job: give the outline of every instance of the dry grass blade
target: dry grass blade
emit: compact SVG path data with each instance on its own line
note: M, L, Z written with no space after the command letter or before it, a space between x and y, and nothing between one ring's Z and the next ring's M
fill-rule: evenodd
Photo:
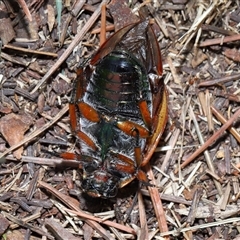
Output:
M7 192L11 189L16 182L19 181L20 178L22 174L23 170L21 167L19 170L18 168L18 171L16 175L12 181L11 181L9 185L6 186L0 190L0 193L4 191Z
M211 14L217 6L219 4L218 1L214 1L210 6L208 6L207 10L204 12L203 13L204 8L202 4L200 3L197 10L197 16L195 20L195 21L190 28L179 40L182 46L183 45L185 46L181 49L184 49L186 46L191 40L195 35L197 32L197 31L201 25Z
M192 166L190 170L191 170L189 175L185 181L182 181L182 185L180 187L177 192L177 196L180 196L184 190L185 188L189 188L193 182L196 177L196 172L198 171L202 164L202 162L198 162L195 166ZM170 209L172 208L173 204L173 202L171 202L168 207Z
M193 224L196 217L196 209L201 197L202 197L203 191L203 189L197 189L194 194L193 200L191 205L191 209L190 209L186 222L190 224L191 225Z
M158 189L154 187L148 187L148 190L150 194L154 207L155 212L158 223L158 225L160 232L164 232L168 231L167 223L164 210L162 204L160 197L160 195ZM153 173L151 169L149 164L148 163L145 167L147 173L151 182L151 184L156 185L156 184Z
M32 16L25 1L23 0L18 0L19 3L23 9L25 13L29 20L30 21L32 21Z
M230 188L230 183L228 183L226 188L224 192L223 199L221 201L221 205L220 203L221 209L221 210L225 210L228 203L228 201L230 196L231 186Z
M66 211L68 211L74 214L75 214L80 217L85 219L88 223L89 220L104 224L109 226L112 227L116 228L120 230L131 234L136 235L136 233L133 228L127 227L125 226L108 220L104 220L100 218L95 217L78 210L79 211L69 210L71 209L66 209ZM94 223L94 225L97 229L99 227ZM104 232L105 234L105 231Z
M191 162L200 154L210 146L217 138L221 136L222 133L230 127L233 123L240 115L240 109L238 109L230 119L217 131L198 149L187 159L180 165L180 168L184 168L186 166ZM176 169L175 172L176 174L178 171L178 169Z
M56 239L61 240L80 240L80 238L76 237L72 234L66 230L57 222L53 219L46 219L45 222L46 228L53 234Z
M81 41L84 36L89 30L99 16L101 12L102 5L106 4L110 1L107 0L103 0L101 4L96 10L93 14L88 21L81 30L76 36L64 53L58 60L49 70L39 83L38 83L32 91L32 94L37 91L37 89L41 87L44 83L59 67L66 59L72 52L75 46Z
M107 25L106 28L106 32L109 32L114 30L115 28L116 27L112 24L113 25ZM97 34L101 32L101 28L97 28L93 30L92 29L91 34Z
M220 38L211 39L205 40L206 41L200 43L199 46L199 47L203 47L215 45L219 44L220 45L224 45L222 44L230 42L239 41L240 39L240 34L236 34L236 35L229 36L225 36Z
M173 151L179 136L180 132L179 128L178 130L177 128L173 133L173 134L169 142L170 150L168 150L166 154L163 162L161 167L161 171L164 172L164 170L165 170L168 163L170 159L171 155Z
M141 226L141 230L139 238L140 239L144 240L145 239L149 239L148 233L147 222L146 214L144 204L142 195L140 191L138 193L138 198L139 214L140 222Z
M216 118L223 124L225 124L227 121L223 115L222 115L220 111L219 111L215 108L212 106L211 105L211 109ZM238 142L240 143L240 135L237 130L233 127L231 127L227 130L229 130L231 134L235 137Z
M193 120L194 124L199 140L200 144L204 145L204 139L202 135L197 121L192 108L190 105L190 115ZM214 173L215 171L214 164L213 166L212 160L208 151L206 149L204 152L204 156L205 156L208 167L210 170L210 171ZM214 182L220 196L221 196L223 192L222 191L221 185L218 180L217 182L214 178Z
M135 235L136 234L134 230L132 228L124 226L120 224L99 218L89 214L87 214L80 210L79 206L79 202L73 198L72 198L61 193L48 184L44 183L46 182L39 181L40 186L44 187L45 188L57 197L68 206L72 209L74 209L75 210L66 209L67 212L70 212L75 214L80 217L85 219L87 221L85 222L91 223L91 226L94 226L95 230L99 231L99 234L105 236L109 234L97 223L96 222L102 223L104 224L118 229Z
M79 165L79 161L75 160L66 160L58 158L46 158L40 157L26 156L22 156L21 160L22 162L38 164L40 165L44 165L53 167L62 165L66 165L78 167ZM8 155L4 158L7 160L15 161L19 161L12 155Z
M21 65L25 67L27 67L30 63L25 60L20 61L13 57L3 52L0 53L1 58L8 60L10 62Z
M22 218L21 219L23 223L27 223L33 221L35 219L40 219L38 218L42 215L40 214L42 213L39 212L35 213L30 216ZM19 225L16 223L12 224L11 223L11 228L14 229L18 227Z
M59 56L55 53L47 52L36 50L29 49L20 47L14 46L10 44L5 44L3 48L4 49L6 48L14 50L20 51L24 53L36 54L50 56L54 57L58 57Z
M206 114L208 125L208 129L210 132L214 131L214 126L213 122L212 113L210 109L211 102L211 98L208 90L206 90ZM191 111L192 113L194 112L192 111ZM202 142L201 144L203 144Z
M238 80L240 79L240 74L235 74L228 76L219 78L219 77L215 79L209 80L207 80L198 84L198 87L204 87L211 86L219 84L223 84L231 81Z
M174 236L180 232L195 231L200 229L204 229L210 227L218 226L230 223L233 224L235 222L239 222L240 220L240 218L238 217L234 218L232 218L224 220L221 220L214 222L203 224L201 224L197 226L188 227L177 230L171 231L165 233L161 233L161 235L162 237L172 235Z

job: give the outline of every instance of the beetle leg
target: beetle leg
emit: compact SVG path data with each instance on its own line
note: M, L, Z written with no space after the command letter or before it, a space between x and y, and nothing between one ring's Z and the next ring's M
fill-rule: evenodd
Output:
M70 118L70 122L73 133L75 134L82 140L90 147L94 150L97 150L96 144L94 143L92 139L83 132L79 130L77 130L77 117L76 108L74 104L72 103L70 103L69 106Z
M114 152L111 151L111 155L112 155L118 159L125 163L126 166L126 164L130 166L135 166L135 165L134 161L130 158L122 154Z
M92 122L99 122L100 120L100 116L99 114L93 107L86 103L82 101L79 101L77 104L78 107L81 115L88 120Z
M83 88L81 84L84 80L83 72L83 68L80 68L76 71L77 75L77 79L74 81L72 93L69 105L70 123L73 132L77 132L77 124L78 126L77 119L77 115L76 108L75 104L79 98L82 98L83 94Z
M75 82L73 87L73 91L69 105L70 123L72 130L72 132L76 135L90 147L94 150L97 150L97 147L93 140L83 132L79 130L79 123L77 120L76 102L78 102L78 107L81 114L89 120L91 121L95 120L95 122L97 117L96 111L92 107L87 104L82 102L78 100L83 98L82 97L84 93L84 78L83 69L79 68L76 73L77 73L77 78Z
M134 131L136 135L136 146L134 148L134 154L135 158L136 166L139 168L142 162L142 152L139 142L139 137L140 137L138 129L134 129Z
M130 158L126 156L119 153L113 153L119 160L123 162L123 164L116 163L114 166L114 169L125 173L131 174L132 176L131 178L123 179L120 183L120 187L123 187L129 183L135 178L142 182L148 182L146 174L140 169L140 168L142 161L142 152L141 148L139 144L139 140L140 134L138 129L136 128L131 132L135 132L136 138L136 145L134 148L135 163L131 158Z
M151 129L152 121L151 114L147 105L147 104L146 100L143 100L143 99L139 101L138 104L143 120L146 125L148 129Z
M133 160L125 156L118 153L116 156L119 160L116 164L115 162L114 165L110 168L113 168L115 172L116 171L126 174L129 174L129 177L122 177L120 180L119 184L119 188L121 188L125 186L135 179L136 177L135 172L136 174L136 168L134 165L134 164ZM122 160L122 164L121 162Z
M99 160L91 156L78 154L67 152L60 154L60 157L66 160L74 160L78 161L78 168L84 170L83 174L87 175L86 174L86 171L90 168L96 169L96 166L94 166L94 161L95 163Z
M130 136L134 136L135 138L136 134L133 132L137 132L135 130L137 129L139 137L144 138L148 138L150 135L150 131L144 127L138 124L131 121L117 121L117 127L125 133Z
M76 134L80 140L81 139L83 141L90 147L91 147L95 152L98 148L92 139L83 132L81 131L77 131Z
M114 169L120 172L127 173L125 174L130 174L134 175L134 174L136 170L135 166L131 165L122 164L118 163L117 162L114 166Z
M146 174L138 167L141 167L137 165L137 167L134 162L134 161L126 156L119 153L112 153L115 157L119 159L120 161L116 163L114 163L113 169L116 171L128 174L129 174L133 177L122 178L119 184L120 189L121 188L125 186L135 179L136 177L139 181L147 183L148 181ZM141 152L141 149L137 147L134 148L136 149L140 149ZM140 151L138 150L136 150L135 153ZM142 158L138 156L137 156L134 157L139 157L141 160ZM141 156L141 153L140 154Z
M77 160L83 162L91 162L93 158L94 157L90 156L78 154L67 152L63 153L61 153L60 156L65 159L68 160Z
M83 74L83 69L81 68L79 68L76 73L77 73L77 79L74 81L72 93L69 105L69 106L70 124L73 132L76 132L77 128L77 116L75 102L76 104L77 99L81 98L83 94L83 90L80 83L84 79Z
M60 157L67 160L78 160L78 155L74 153L66 152L62 153L61 152Z
M129 158L120 154L116 154L119 159L123 161L123 164L117 163L114 165L114 169L120 172L121 172L132 175L132 177L124 178L120 181L119 187L121 188L125 186L136 178L140 181L142 182L146 182L147 184L148 180L146 175L139 167L139 166L136 167L133 161ZM141 152L141 149L140 150Z
M136 135L136 145L134 149L135 161L137 166L137 170L136 175L137 179L142 182L148 182L146 174L140 169L141 163L142 165L143 157L142 152L139 142L139 135L140 137L138 130L139 129L135 129Z
M77 104L79 110L81 115L88 120L92 122L98 122L100 121L100 117L96 110L88 104L83 102L84 101L79 101ZM76 135L82 140L90 147L94 150L97 150L97 146L96 145L90 137L88 136L83 132L79 130L77 132L76 130Z

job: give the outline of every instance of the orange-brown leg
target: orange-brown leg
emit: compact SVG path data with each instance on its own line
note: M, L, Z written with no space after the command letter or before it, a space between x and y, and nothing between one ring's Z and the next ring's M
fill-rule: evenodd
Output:
M81 86L81 82L85 81L84 80L83 68L79 68L76 73L77 73L77 78L74 83L72 93L71 99L69 105L70 123L73 133L77 131L78 122L77 124L77 116L76 107L75 105L78 99L82 98L84 93L83 86L82 84Z
M100 116L99 114L93 107L86 103L82 101L79 101L77 104L79 110L81 115L82 116L88 120L92 122L99 122L100 120Z
M94 150L98 149L97 148L96 145L92 140L91 138L86 135L86 134L79 130L78 131L79 123L77 123L77 117L76 108L75 104L71 103L69 103L70 122L70 123L72 130L73 134L77 135L79 139L80 138L82 140L90 147Z
M136 123L129 121L118 121L117 123L117 127L124 132L129 135L134 136L133 133L134 129L137 129L139 137L143 138L147 138L150 137L151 133L150 132L152 125L152 119L147 103L148 102L140 97L138 104L142 118L144 122L146 127L144 127Z
M143 159L142 152L141 148L139 144L139 137L144 138L149 138L151 134L150 131L152 124L152 120L151 116L146 100L141 99L138 103L139 108L142 116L142 118L146 126L146 128L136 123L129 121L118 121L117 123L117 127L128 135L132 136L136 138L136 146L134 147L135 165L134 163L135 168L135 172L134 176L140 181L143 182L147 182L147 177L145 173L140 169ZM121 155L119 155L119 159L123 160L124 162L130 164L127 166L116 166L116 168L120 170L120 168L123 172L130 173L132 170L132 166L129 160L122 158L126 156L121 157ZM124 185L125 185L131 181L130 179L126 184L124 181Z
M150 112L148 107L147 104L146 100L140 100L138 103L139 108L144 122L148 129L150 130L152 125L152 120Z
M143 158L142 151L139 143L139 139L140 135L138 131L138 129L135 130L136 134L136 145L134 149L134 153L136 165L137 167L136 176L139 181L143 182L147 182L147 177L145 173L140 169L141 163L142 165Z
M78 156L76 154L68 152L63 152L65 153L61 153L60 156L61 157L67 160L78 160Z
M81 115L83 115L83 117L90 116L87 119L96 121L96 118L98 117L98 113L93 109L92 111L92 107L78 100L83 97L84 91L85 80L84 77L83 70L84 69L80 68L77 71L77 78L73 87L73 91L70 103L69 104L70 123L73 133L76 135L90 147L94 150L97 150L97 147L93 140L83 132L78 129L80 129L79 122L77 119L77 115L76 104L77 104Z
M122 154L114 152L110 152L112 157L117 159L120 160L114 163L114 168L119 171L131 174L134 174L136 166L133 160L130 158Z
M112 153L116 158L120 160L120 162L116 163L114 167L118 171L130 174L132 174L132 178L125 179L120 183L120 187L122 187L126 185L130 182L135 178L142 182L147 182L147 177L146 175L140 168L142 161L142 151L140 146L139 145L139 133L138 129L134 129L133 132L136 134L134 134L136 137L136 145L134 148L134 152L135 162L130 158L126 156L119 153ZM123 164L119 163L122 162L123 162Z
M60 154L60 157L66 160L76 160L80 163L78 165L79 169L83 169L83 167L84 163L88 163L88 166L91 166L91 163L93 163L93 160L97 161L97 159L93 158L95 157L84 155L72 153L67 152Z
M148 138L150 135L150 131L146 128L136 123L129 121L118 121L116 125L117 125L117 127L125 133L130 136L136 137L135 130L137 129L139 137L144 138Z
M129 174L129 177L125 178L121 178L121 180L119 183L119 188L121 188L125 186L137 177L136 176L135 174L136 172L136 167L134 161L126 156L119 153L112 152L111 155L118 159L118 161L114 162L114 167L113 165L114 170L120 172L124 173Z
M141 170L139 168L140 165L137 164L137 167L136 165L133 161L133 160L121 154L117 154L117 158L123 162L123 164L117 163L115 164L114 168L119 171L122 172L126 173L133 174L134 177L136 173L136 177L141 181L147 182L147 179L145 173ZM135 155L135 159L137 157L142 158L140 157ZM137 149L139 149L138 147ZM145 174L145 178L144 176ZM140 150L141 152L141 149ZM141 156L141 153L140 154ZM137 160L136 161L137 163Z
M93 158L93 157L88 156L79 154L72 153L66 152L65 153L61 153L60 156L65 159L68 160L76 160L84 162L91 162Z
M133 161L133 160L121 154L116 154L115 156L120 160L118 164L117 162L114 166L114 169L119 171L120 172L127 173L131 175L132 175L132 177L124 179L120 182L120 188L124 187L126 185L136 178L140 181L143 182L148 182L146 174L140 169L139 168L140 164L138 167ZM136 156L134 157L136 158L140 158L142 157ZM137 148L138 150L138 147L134 148L136 149ZM140 151L142 150L139 147ZM135 151L138 152L138 151L139 150ZM136 162L138 161L137 159ZM141 156L141 153L140 154Z

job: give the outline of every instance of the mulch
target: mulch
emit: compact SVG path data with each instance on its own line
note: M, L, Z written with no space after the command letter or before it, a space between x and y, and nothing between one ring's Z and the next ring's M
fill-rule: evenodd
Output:
M0 232L2 239L72 239L209 239L240 239L239 196L240 155L239 150L240 137L239 132L240 99L239 82L239 63L240 59L239 44L240 36L239 32L240 10L237 1L183 0L159 1L97 1L60 1L42 0L26 1L22 0L12 1L3 0L0 4L0 37L1 41L0 64ZM80 161L60 158L61 153L74 152L77 140L70 128L68 106L72 90L72 84L76 76L76 68L89 59L98 48L102 39L100 32L105 24L107 37L125 25L138 21L138 13L141 6L146 9L160 45L163 64L163 78L168 94L168 122L160 142L149 164L144 169L152 185L139 187L137 179L120 190L116 198L111 199L91 198L81 191L82 172L79 168ZM102 5L107 4L106 23L101 18Z

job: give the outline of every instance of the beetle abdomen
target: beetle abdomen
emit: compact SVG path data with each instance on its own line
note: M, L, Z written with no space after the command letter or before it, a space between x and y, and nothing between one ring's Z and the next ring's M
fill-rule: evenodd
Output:
M148 84L147 75L146 71L140 63L135 58L124 51L115 51L108 55L97 65L93 75L91 79L87 90L88 94L88 99L98 110L102 111L106 111L106 113L117 114L123 116L129 116L133 117L138 118L140 117L137 103L140 98L146 98L150 102L149 95L150 97L150 88Z

